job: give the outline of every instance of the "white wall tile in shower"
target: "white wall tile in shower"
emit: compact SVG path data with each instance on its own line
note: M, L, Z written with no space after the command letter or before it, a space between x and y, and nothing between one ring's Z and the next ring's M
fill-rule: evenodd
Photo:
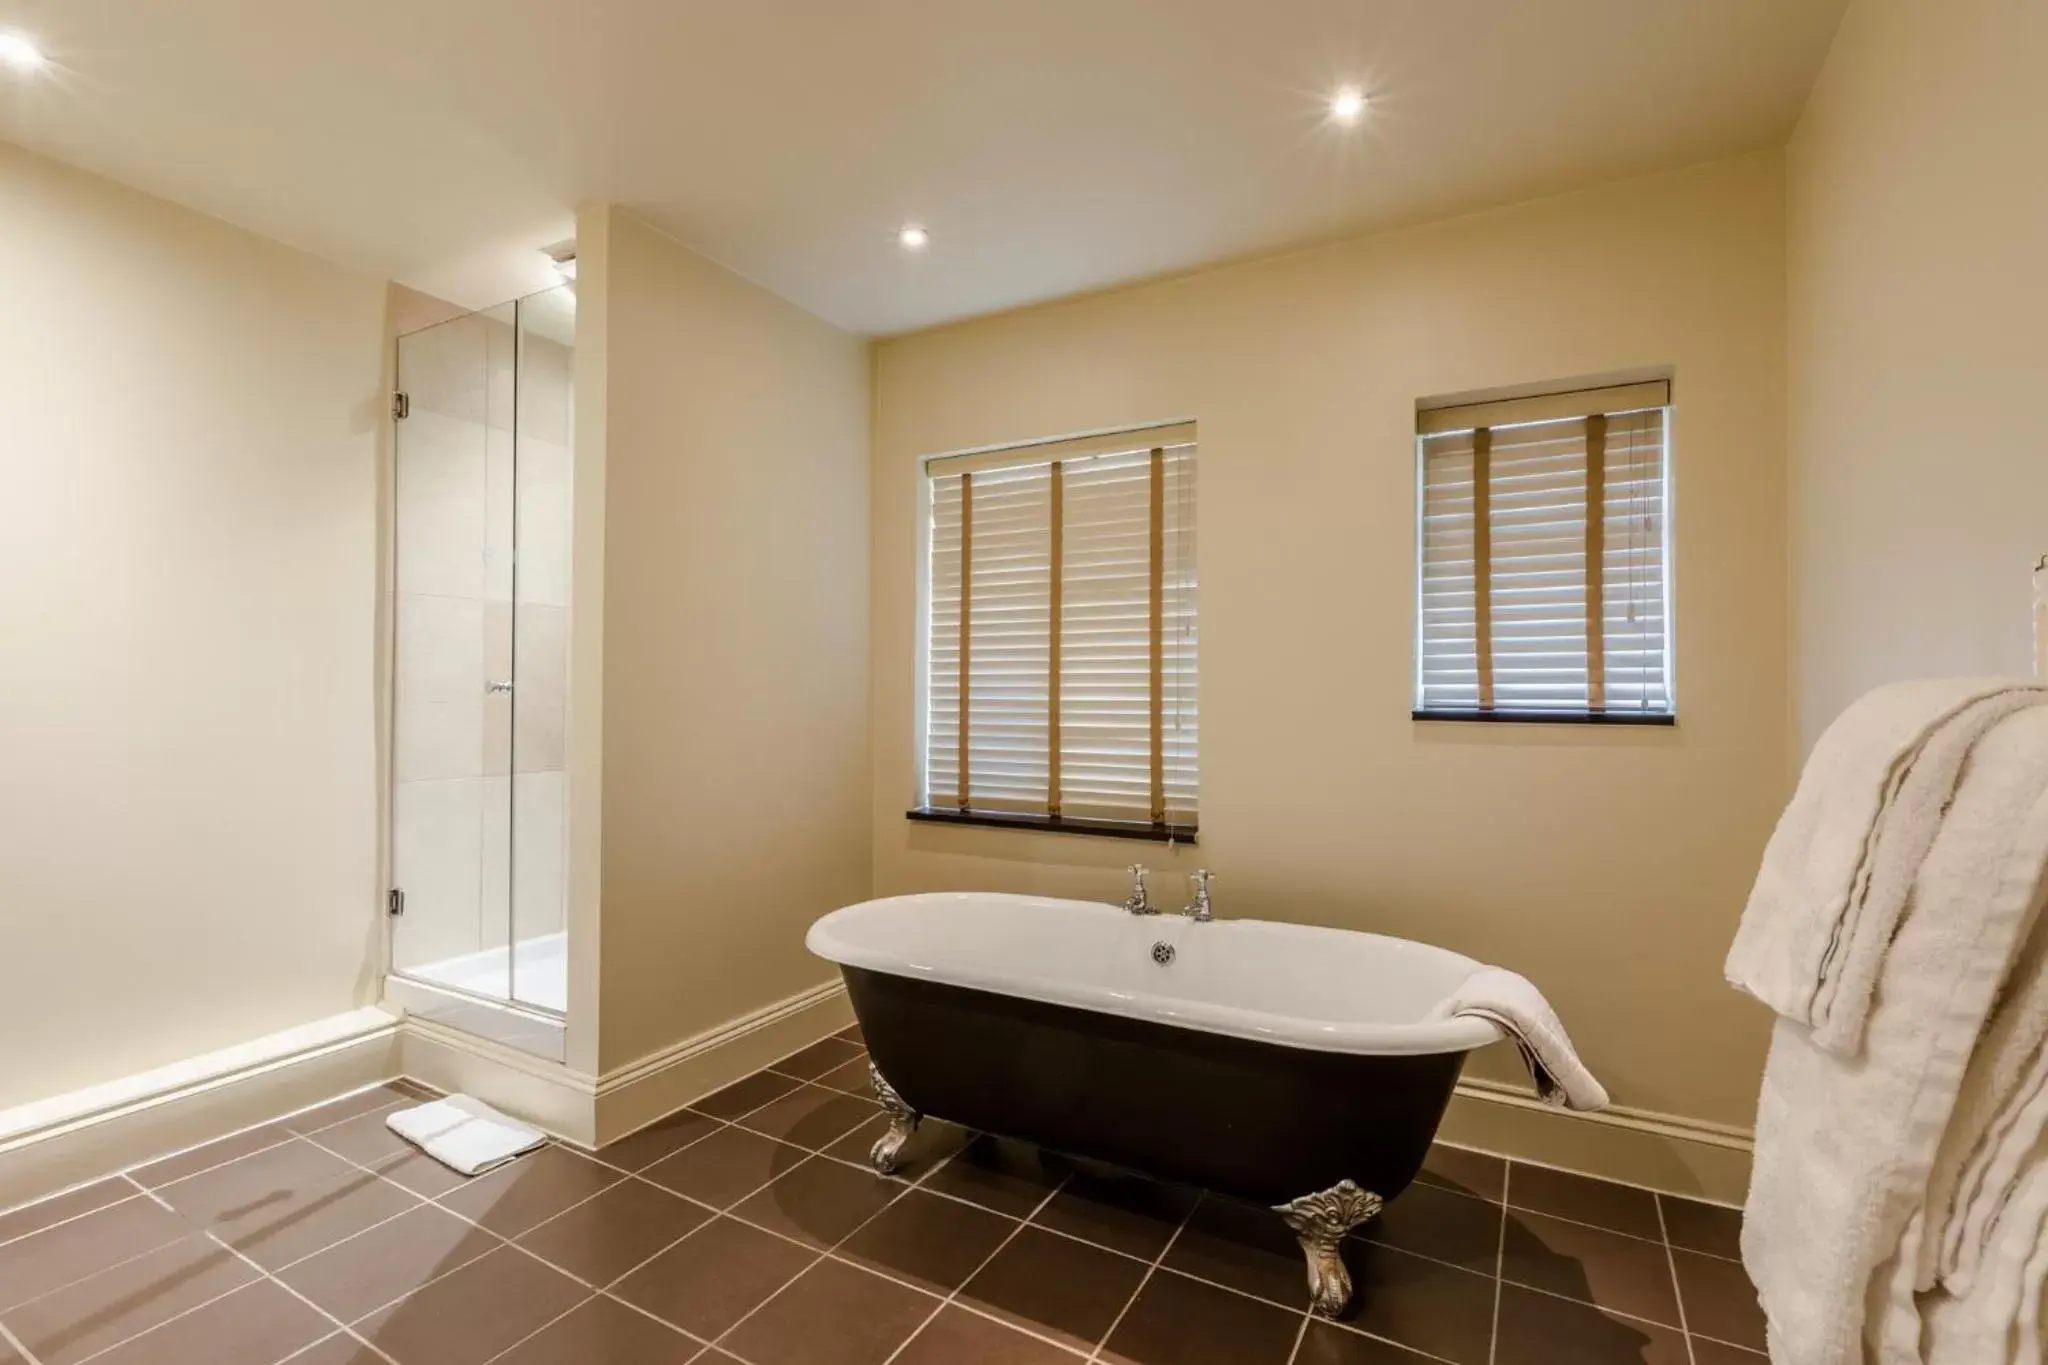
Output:
M483 593L486 532L485 428L475 423L416 409L403 425L397 473L397 580L403 592L481 599Z
M517 689L513 713L513 758L516 771L526 773L563 769L565 762L566 684L569 615L565 608L529 603L517 608L518 633L515 641Z
M551 442L521 438L517 461L519 569L517 594L520 601L566 608L570 601L570 554L572 506L571 451L567 446Z
M479 600L406 593L397 602L394 775L399 782L478 776L484 769L485 703L484 604Z
M565 775L559 771L518 773L514 778L513 831L515 855L512 861L514 932L521 941L560 931L564 928L565 883Z
M393 857L407 897L406 913L393 936L395 966L404 969L479 950L484 945L482 930L482 802L479 777L398 782L393 794Z

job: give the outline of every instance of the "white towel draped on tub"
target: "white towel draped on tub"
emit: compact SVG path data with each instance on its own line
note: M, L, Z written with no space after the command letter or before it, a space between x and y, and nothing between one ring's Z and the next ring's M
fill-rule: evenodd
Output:
M1432 1013L1437 1019L1464 1016L1483 1018L1499 1027L1517 1046L1544 1102L1582 1112L1606 1108L1609 1096L1579 1058L1555 1012L1533 984L1514 972L1489 966L1473 973Z
M1879 687L1850 706L1820 738L1769 843L1725 967L1728 980L1789 1020L1810 1029L1813 1046L1847 1058L1859 1050L1884 956L1893 942L1915 874L1932 845L1968 754L1979 738L2016 711L2048 701L2048 690L2016 679L1924 679Z

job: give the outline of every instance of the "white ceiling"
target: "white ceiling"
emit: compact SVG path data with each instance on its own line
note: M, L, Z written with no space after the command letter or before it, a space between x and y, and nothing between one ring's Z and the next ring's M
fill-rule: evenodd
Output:
M31 80L0 70L0 136L346 263L476 306L553 282L536 248L568 235L579 200L621 202L710 256L843 327L882 334L1370 227L1409 222L1775 142L1787 132L1824 55L1845 0L549 0L0 0L0 23L35 34L53 65ZM1364 124L1347 132L1324 123L1322 101L1342 81L1362 83L1374 100ZM929 252L903 253L893 234L911 219L931 228Z

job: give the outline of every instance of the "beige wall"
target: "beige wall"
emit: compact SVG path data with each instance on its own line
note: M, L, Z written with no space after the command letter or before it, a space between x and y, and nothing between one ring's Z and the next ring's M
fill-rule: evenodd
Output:
M376 492L384 286L215 221L0 144L0 255L6 280L0 359L0 1037L0 1106L113 1078L349 1009L372 999L378 948L375 688Z
M877 347L874 427L874 875L878 893L979 886L1120 899L1128 861L1215 868L1219 913L1321 922L1424 939L1522 970L1546 990L1619 1103L1716 1122L1749 1121L1766 1040L1766 1018L1723 984L1719 965L1786 789L1783 202L1781 158L1762 154L898 339ZM1201 439L1202 831L1199 849L914 824L901 815L916 793L913 723L920 455L1185 416L1198 419ZM1675 376L1677 728L1419 725L1410 720L1414 586L1413 412L1418 397L1667 365ZM1510 1058L1488 1055L1481 1072L1512 1077ZM1156 884L1176 903L1184 888L1173 874Z
M1858 693L1887 679L1945 673L2030 671L2029 571L2048 546L2048 450L2039 411L2048 373L2048 174L2048 8L2034 0L1860 0L1851 7L1789 149L1790 387L1796 706L1801 752Z
M582 221L609 224L603 255L604 438L602 843L599 1060L607 1070L830 978L832 969L805 953L802 934L819 913L866 896L870 885L868 698L868 369L865 343L798 310L615 208Z

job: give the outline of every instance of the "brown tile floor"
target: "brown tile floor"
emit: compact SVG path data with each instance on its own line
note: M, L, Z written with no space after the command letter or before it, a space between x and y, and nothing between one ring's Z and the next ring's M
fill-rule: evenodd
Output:
M1350 1242L1356 1302L1341 1324L1308 1318L1300 1254L1271 1213L927 1122L898 1177L876 1177L861 1159L879 1124L856 1031L848 1030L591 1157L557 1144L468 1182L413 1154L383 1129L385 1111L418 1099L404 1083L373 1089L0 1216L0 1365L870 1365L1049 1365L1086 1360L1116 1365L1688 1365L1763 1365L1761 1318L1737 1260L1735 1212L1440 1146L1419 1182Z

